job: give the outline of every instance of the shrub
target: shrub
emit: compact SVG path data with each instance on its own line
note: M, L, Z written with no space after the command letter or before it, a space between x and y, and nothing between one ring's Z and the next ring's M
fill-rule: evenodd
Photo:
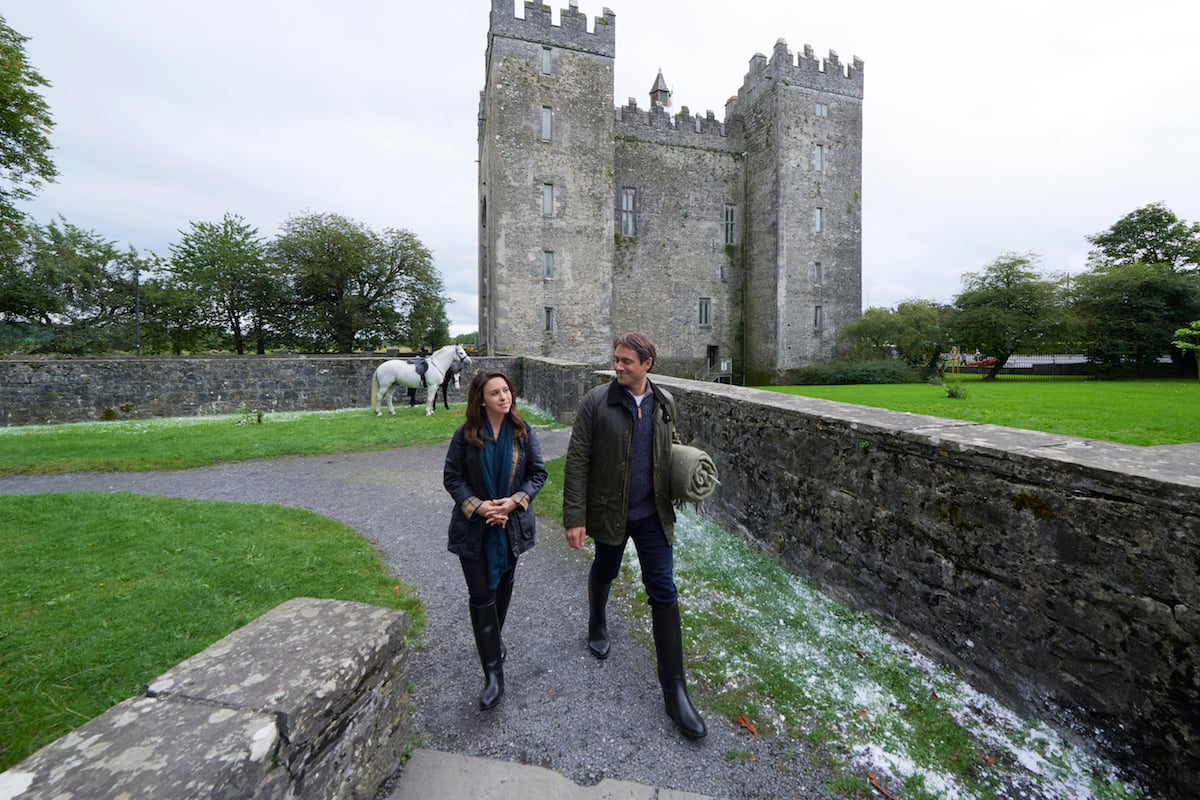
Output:
M857 362L820 362L809 366L787 371L781 374L779 383L786 385L827 385L912 383L921 381L920 373L901 361L888 359Z

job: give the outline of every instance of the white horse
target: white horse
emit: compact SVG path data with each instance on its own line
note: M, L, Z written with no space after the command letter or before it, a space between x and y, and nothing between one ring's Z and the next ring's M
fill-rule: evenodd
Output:
M423 381L413 362L397 359L385 361L374 372L371 387L371 407L378 417L382 412L380 405L385 398L391 415L395 414L393 403L394 390L400 386L412 388L427 386L432 390L427 393L426 416L432 415L436 392L453 363L459 362L466 366L470 366L470 358L460 345L448 345L437 350L426 359L427 366Z
M437 392L441 392L445 409L449 411L448 400L448 390L451 383L456 391L461 391L460 375L464 367L462 363L457 361L450 364L448 370L439 387L434 389L434 407L436 407ZM407 389L410 407L415 406L417 390L414 386Z

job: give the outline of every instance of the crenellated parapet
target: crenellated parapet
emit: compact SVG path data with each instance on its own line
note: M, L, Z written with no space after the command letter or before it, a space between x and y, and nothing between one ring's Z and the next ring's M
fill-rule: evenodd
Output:
M594 17L592 31L588 31L587 16L579 10L576 0L571 0L568 8L560 9L560 25L553 25L551 6L528 0L524 1L524 18L516 17L513 0L492 0L490 23L491 36L500 36L552 46L564 47L608 57L615 57L615 14L608 8L603 8L603 16Z
M794 58L784 39L778 39L770 59L760 53L752 58L742 87L739 91L737 101L731 100L726 109L727 116L735 111L737 105L767 88L780 82L790 85L862 99L863 95L863 80L864 62L855 55L850 64L843 64L835 51L830 50L825 60L816 57L811 45L805 45L802 53Z
M710 110L703 116L691 114L688 106L682 106L680 112L672 115L667 109L657 104L647 110L640 109L635 98L630 97L626 105L616 108L614 112L614 121L618 127L622 127L635 134L634 128L641 127L676 132L682 135L698 135L724 137L728 135L725 123L715 117L714 112Z

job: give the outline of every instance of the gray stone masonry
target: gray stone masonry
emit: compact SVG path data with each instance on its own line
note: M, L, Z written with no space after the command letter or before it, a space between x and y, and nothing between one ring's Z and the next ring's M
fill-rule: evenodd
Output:
M0 359L0 426L164 417L235 414L241 404L266 412L305 411L368 407L373 370L389 357L384 355L100 358L29 357ZM519 363L510 358L473 358L472 369L499 368L514 374L519 383ZM469 372L463 376L460 390L449 387L450 402L462 402L469 384ZM398 406L407 403L407 391L399 388L393 402ZM427 389L417 390L418 403L425 403Z
M374 797L403 755L409 744L409 702L405 677L407 618L402 612L358 603L300 598L289 600L152 681L143 695L121 703L44 748L3 774L6 796L29 800L90 800L97 797L298 800L368 799Z
M865 612L965 674L978 687L1055 726L1068 737L1095 750L1154 787L1156 798L1191 798L1200 779L1200 445L1138 447L910 414L724 385L659 377L676 396L681 439L713 454L722 484L702 509L832 595Z
M646 332L657 342L660 366L690 376L731 358L734 374L766 377L841 353L838 331L861 315L863 60L844 62L832 51L822 60L809 45L795 55L780 38L768 57L756 54L720 121L711 110L694 115L685 104L673 112L665 75L646 75L650 107L641 110L635 97L615 107L616 17L607 7L589 30L576 4L561 10L561 25L552 25L550 5L526 1L520 18L509 0L492 0L478 123L479 327L481 351L492 354L532 354L603 366L611 336L631 329Z

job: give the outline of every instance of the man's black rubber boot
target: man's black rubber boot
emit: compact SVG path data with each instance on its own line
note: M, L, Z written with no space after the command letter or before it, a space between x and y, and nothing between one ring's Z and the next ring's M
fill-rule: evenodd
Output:
M610 647L606 624L606 607L612 582L602 582L589 575L588 584L589 618L588 627L588 647L593 656L602 660L608 658Z
M683 666L680 613L678 603L665 607L651 607L654 639L658 662L658 672L668 715L676 724L681 733L690 738L697 739L705 737L707 732L705 722L693 706L688 696Z

